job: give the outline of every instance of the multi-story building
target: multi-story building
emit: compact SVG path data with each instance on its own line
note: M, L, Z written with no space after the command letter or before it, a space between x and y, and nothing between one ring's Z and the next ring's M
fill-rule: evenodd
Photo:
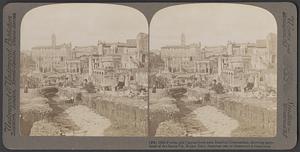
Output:
M106 86L111 85L120 81L126 81L124 85L130 85L127 83L134 81L141 85L147 82L147 79L135 79L140 70L147 67L148 63L148 35L144 33L139 33L135 39L128 39L125 44L120 42L114 43L108 43L99 41L97 45L98 59L97 61L90 61L90 75L96 84L100 86ZM123 79L119 78L123 77Z
M161 47L160 54L160 55L163 60L165 64L165 70L171 72L194 72L195 70L195 61L199 60L201 57L201 44L194 44L186 45L184 33L181 36L181 45L173 45L165 46Z
M98 53L98 47L96 46L75 46L72 50L72 57L73 59L78 58L82 56L84 56L97 55Z
M227 54L226 50L226 46L221 45L219 46L206 46L202 49L202 53L204 58L209 58L215 56L220 56L225 55Z
M220 77L223 81L225 85L232 87L240 87L244 83L246 76L245 78L245 74L251 67L251 57L249 56L230 56L228 57L220 57L218 63L219 68L218 73Z
M220 58L219 63L219 74L225 84L232 87L241 87L251 79L255 82L255 87L263 86L267 85L271 87L275 87L276 81L270 81L272 80L276 80L277 56L276 35L277 34L271 33L264 39L260 40L256 40L256 43L235 43L229 42L227 46L227 50L228 56ZM267 73L264 71L268 71ZM269 83L265 83L269 81Z
M87 79L101 85L105 85L113 83L120 80L118 77L124 77L124 79L137 82L139 84L144 84L148 81L142 75L140 71L146 71L144 70L148 65L148 43L149 41L147 33L138 33L135 39L128 39L125 43L121 42L105 43L107 42L99 41L95 46L76 46L73 49L71 43L58 45L56 43L56 36L53 34L51 38L52 42L51 46L41 46L33 47L31 51L31 55L36 64L36 69L40 70L40 72L56 72L68 74L74 74L82 76L83 79Z
M63 72L65 69L65 61L71 58L72 47L71 43L58 45L56 43L56 36L53 34L51 38L52 39L52 43L51 46L37 46L32 48L31 53L32 58L34 59L37 64L36 63L36 67L39 71L43 72L47 72L54 71Z

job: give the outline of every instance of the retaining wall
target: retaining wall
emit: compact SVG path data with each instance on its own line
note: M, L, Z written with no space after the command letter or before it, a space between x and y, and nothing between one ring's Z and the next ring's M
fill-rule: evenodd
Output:
M95 94L91 94L85 93L82 96L82 104L84 104L94 110L101 115L106 117L111 120L112 124L117 127L123 128L127 128L132 129L137 131L136 135L140 136L144 136L147 135L147 130L148 126L147 121L147 107L144 107L139 105L135 105L134 102L143 102L147 103L144 101L132 101L133 103L132 105L127 102L123 103L119 101L106 99L101 97L101 96Z
M261 133L264 133L264 136L271 136L271 137L276 135L277 125L277 108L275 108L270 105L270 107L260 106L253 104L246 103L242 101L236 101L236 100L232 98L229 100L227 100L221 97L216 97L209 101L208 104L216 107L221 110L222 110L228 115L233 118L238 120L245 130L245 128L246 128L255 130ZM254 135L248 135L251 136L256 136ZM263 102L265 101L260 101ZM257 133L252 133L255 134Z

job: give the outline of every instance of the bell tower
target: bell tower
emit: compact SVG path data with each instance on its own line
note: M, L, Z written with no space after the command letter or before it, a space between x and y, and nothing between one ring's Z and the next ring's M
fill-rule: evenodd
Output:
M51 42L52 45L52 48L55 48L56 46L56 35L53 33L51 37L52 44Z
M186 45L186 41L185 34L183 32L181 35L181 46L185 46Z

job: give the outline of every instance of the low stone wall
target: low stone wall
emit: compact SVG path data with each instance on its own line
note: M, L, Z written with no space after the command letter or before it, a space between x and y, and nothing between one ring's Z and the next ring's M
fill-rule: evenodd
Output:
M141 100L126 101L122 102L120 98L105 98L99 95L95 94L82 93L82 103L80 104L84 104L94 110L101 115L110 119L113 125L117 127L123 128L127 128L132 129L137 131L136 135L140 136L144 136L147 135L147 130L148 126L147 119L147 111L146 102ZM135 103L137 102L143 102L146 104L142 107L142 103L138 104ZM132 104L129 103L132 102Z
M209 101L208 104L216 107L221 110L222 110L228 115L233 118L238 120L241 126L239 132L245 132L241 134L243 135L236 135L239 136L262 136L261 134L263 134L263 136L268 136L271 137L276 135L277 125L277 108L273 106L273 108L271 105L274 105L274 103L270 103L270 107L266 106L257 105L241 101L236 101L238 100L233 98L227 99L223 98L223 97L218 96ZM263 102L268 102L266 101L260 101ZM261 99L257 99L255 100L259 100Z
M174 113L160 109L150 109L150 119L149 117L150 122L148 124L148 115L147 102L142 100L128 99L132 101L126 101L122 102L122 99L118 98L110 99L112 98L104 98L96 94L83 94L83 104L85 104L89 107L93 109L98 113L108 118L112 121L113 125L123 128L130 128L139 131L135 134L145 136L149 133L149 136L154 136L157 128L160 123L168 120L173 119ZM138 102L143 102L143 104L135 104ZM148 129L149 125L149 131Z

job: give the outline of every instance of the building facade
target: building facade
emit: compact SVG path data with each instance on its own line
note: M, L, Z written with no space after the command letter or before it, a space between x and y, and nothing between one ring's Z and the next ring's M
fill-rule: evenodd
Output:
M36 69L40 71L41 72L55 72L53 71L63 72L65 69L65 65L67 60L71 58L72 48L72 47L71 43L66 44L66 43L58 45L56 43L56 37L54 33L51 37L51 42L52 42L50 46L37 46L32 48L31 53L32 58L36 61Z

